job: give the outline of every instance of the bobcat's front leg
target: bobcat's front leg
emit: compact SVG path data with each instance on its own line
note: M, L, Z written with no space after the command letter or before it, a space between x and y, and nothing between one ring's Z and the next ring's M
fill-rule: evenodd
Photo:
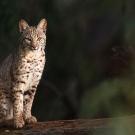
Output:
M17 128L21 128L23 127L25 123L24 124L23 113L23 97L24 91L23 93L24 83L20 81L20 82L15 83L12 85L14 85L12 90L13 96L13 117L14 127Z
M32 88L25 92L24 95L24 119L27 124L33 123L37 122L37 121L36 117L32 116L31 114L31 110L34 98L34 96L36 92L36 86L32 86Z

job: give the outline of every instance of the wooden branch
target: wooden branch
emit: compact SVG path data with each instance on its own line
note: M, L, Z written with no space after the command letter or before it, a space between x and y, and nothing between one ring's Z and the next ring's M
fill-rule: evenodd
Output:
M134 135L135 133L135 116L127 116L129 117L118 118L114 118L96 119L88 119L68 120L51 121L47 122L39 122L35 124L31 125L28 125L22 129L16 130L17 129L7 128L1 128L0 131L0 135Z

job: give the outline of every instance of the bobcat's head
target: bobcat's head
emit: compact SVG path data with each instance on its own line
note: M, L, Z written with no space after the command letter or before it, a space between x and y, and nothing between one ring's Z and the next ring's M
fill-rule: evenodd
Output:
M27 22L24 20L20 20L19 23L19 30L21 33L21 47L25 48L26 49L33 50L37 50L42 47L45 46L46 41L46 37L47 21L44 19L42 19L37 26L29 26Z

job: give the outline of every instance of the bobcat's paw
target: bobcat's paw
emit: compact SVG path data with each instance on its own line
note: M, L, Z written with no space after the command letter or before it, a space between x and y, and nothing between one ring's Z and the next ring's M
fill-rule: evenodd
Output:
M24 118L17 118L19 119L15 119L14 122L14 128L22 128L25 124L24 120L22 119Z
M37 121L36 117L32 116L30 117L25 120L26 124L32 124L37 122Z

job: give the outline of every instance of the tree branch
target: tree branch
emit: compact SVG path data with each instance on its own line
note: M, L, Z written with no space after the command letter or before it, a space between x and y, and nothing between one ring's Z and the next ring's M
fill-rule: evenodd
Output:
M4 127L0 129L0 135L41 135L134 135L135 133L135 116L126 116L128 117L117 118L113 118L95 119L87 119L69 120L50 121L48 122L39 122L35 124L31 125L28 125L22 129L18 130L10 128L4 128Z

